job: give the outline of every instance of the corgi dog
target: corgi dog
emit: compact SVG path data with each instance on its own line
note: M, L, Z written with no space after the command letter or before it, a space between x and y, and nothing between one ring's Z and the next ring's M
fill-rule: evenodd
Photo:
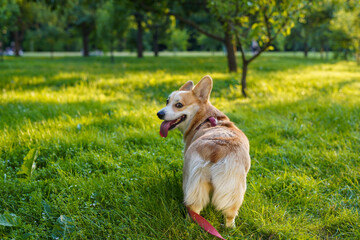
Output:
M191 80L187 82L177 91L175 91L170 94L165 107L156 114L163 121L160 127L160 136L167 137L169 130L178 128L183 134L183 140L185 145L184 154L183 181L184 203L189 209L198 214L211 201L215 208L225 214L225 227L235 227L235 218L243 201L246 188L246 177L250 167L249 142L245 134L232 123L226 115L213 106L209 101L210 94L213 86L213 82L211 76L204 76L196 86Z

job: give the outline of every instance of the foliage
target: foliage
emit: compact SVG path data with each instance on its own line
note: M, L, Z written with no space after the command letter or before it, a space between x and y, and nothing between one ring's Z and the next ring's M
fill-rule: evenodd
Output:
M336 13L334 17L330 22L331 26L332 34L332 38L335 43L333 49L339 52L344 52L344 58L347 59L347 55L350 51L355 52L358 56L360 53L360 3L357 1L349 1L347 5L342 6ZM359 64L360 59L359 57L357 59Z
M123 39L129 23L128 18L129 20L129 15L125 7L121 3L114 0L109 0L104 3L101 7L97 9L96 16L97 17L96 22L96 29L98 38L103 45L103 50L109 50L113 52L115 47L116 41Z
M260 47L264 47L276 37L280 33L287 35L289 34L291 29L294 25L294 21L301 12L302 5L301 1L244 1L240 0L228 1L222 1L212 0L214 1L209 1L208 6L216 17L225 21L234 26L234 34L238 35L243 46L250 46L251 40L255 38L259 43Z
M4 216L18 217L19 227L0 226L0 239L47 239L51 238L88 239L208 239L208 235L195 224L187 220L181 188L183 159L181 134L174 129L165 140L160 137L158 132L161 121L157 119L156 112L164 106L168 94L190 78L196 82L208 73L215 79L211 102L230 117L250 140L252 165L248 176L245 200L236 220L237 228L230 230L222 228L222 214L211 207L205 209L201 214L214 225L224 237L238 239L360 239L359 214L360 191L359 187L360 117L359 86L360 68L353 62L314 59L270 52L263 55L249 67L251 73L248 78L250 99L240 98L237 74L227 72L224 56L200 57L169 57L136 59L131 57L117 58L115 65L101 58L55 58L51 61L46 58L9 58L1 65L0 98L0 223ZM29 149L41 148L31 180L22 182L17 174Z
M40 2L35 5L34 10L34 19L36 19L35 25L37 26L27 32L27 38L34 43L43 44L48 48L44 48L47 50L53 52L57 43L64 40L65 36L65 28L66 22L65 16L63 16L59 13L59 9L53 10L52 7L41 2ZM36 46L32 46L33 48Z
M169 39L167 43L168 48L173 51L182 51L186 50L187 45L187 41L189 37L187 31L174 28L171 32L170 38Z
M229 1L211 0L152 1L86 0L37 1L13 0L3 0L0 4L0 41L4 48L15 45L16 49L28 51L78 51L82 48L84 52L93 49L102 49L107 51L113 48L115 51L132 50L137 47L136 17L127 17L138 13L142 16L143 38L143 49L156 51L166 49L172 32L176 30L173 36L179 33L178 29L185 29L189 36L186 45L188 50L219 49L221 44L228 50L234 49L234 36L229 36L230 42L226 43L226 34L236 34L239 38L241 45L238 50L243 49L245 53L251 51L251 42L255 39L264 50L268 49L296 51L302 50L306 53L311 50L323 52L336 51L339 56L350 58L354 51L360 60L358 29L359 23L359 2L355 0L344 1L338 0L298 1L255 1L233 0ZM234 62L229 67L229 71L236 71L236 60L235 53L230 57ZM171 29L172 20L168 16L176 16L177 24ZM109 42L110 34L114 40ZM291 32L289 36L284 39L283 35L287 35ZM304 10L300 14L299 9ZM124 35L127 28L128 32Z
M201 45L203 51L204 50L211 51L215 51L221 49L222 44L220 42L208 37L204 35L200 35L197 39L198 43Z
M6 39L6 35L7 35L9 31L13 30L14 26L14 22L16 21L16 17L19 13L20 12L19 7L16 3L16 1L14 0L5 0L0 2L0 42L2 42Z
M25 156L24 161L21 167L21 170L16 174L23 174L27 175L28 179L30 179L36 167L36 166L35 162L39 154L39 149L31 149L27 155Z
M254 60L263 52L267 50L273 50L274 46L271 46L279 34L289 35L296 19L302 14L303 3L300 1L289 0L285 1L265 1L253 1L235 0L229 1L213 0L208 2L208 6L212 14L223 23L223 28L230 30L235 37L237 45L240 49L242 62L242 74L241 83L242 87L241 91L244 97L248 96L246 92L247 85L246 78L248 65ZM246 56L245 50L252 42L256 42L259 47L254 47L253 56L249 57Z
M156 12L148 12L145 16L145 21L144 21L147 27L150 31L152 36L152 49L154 52L155 56L158 56L159 46L159 44L166 44L166 40L169 36L169 32L172 28L170 27L172 23L173 22L171 18L167 16L164 16Z
M16 227L21 225L21 221L20 217L16 216L15 214L9 213L3 213L5 214L0 214L0 226L11 227Z
M83 46L83 56L89 56L90 47L89 45L90 41L89 38L93 35L96 24L95 25L96 19L96 10L100 5L102 1L92 0L66 0L66 6L63 10L64 14L67 18L67 22L74 26L79 32L82 38Z
M311 49L315 49L319 51L329 50L332 44L331 40L330 21L333 17L335 11L338 6L333 1L325 0L320 1L307 2L305 5L305 10L303 15L301 15L298 21L295 26L295 29L287 39L288 43L288 48L295 48L295 50L304 50L304 56L307 57L308 53Z

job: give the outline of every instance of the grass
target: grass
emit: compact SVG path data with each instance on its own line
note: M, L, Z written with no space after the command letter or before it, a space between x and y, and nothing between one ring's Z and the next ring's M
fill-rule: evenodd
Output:
M187 220L182 201L181 179L182 175L182 139L179 131L172 131L165 140L158 134L160 122L155 113L164 106L168 94L190 78L196 82L207 73L215 79L211 102L230 117L246 134L250 140L252 164L248 177L248 190L236 221L237 227L231 230L222 228L223 217L210 206L201 214L212 223L224 237L234 239L360 239L360 184L360 68L353 62L338 62L272 54L263 56L250 66L248 85L250 99L241 98L238 82L241 75L227 73L225 56L144 58L118 57L114 65L106 58L8 58L0 64L0 120L0 239L207 239L211 238L195 224ZM32 174L18 174L24 162L32 163L35 159L36 167Z

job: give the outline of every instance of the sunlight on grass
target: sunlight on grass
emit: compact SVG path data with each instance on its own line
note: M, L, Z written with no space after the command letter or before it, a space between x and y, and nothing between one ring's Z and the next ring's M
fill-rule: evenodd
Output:
M211 207L205 208L203 215L228 238L274 238L279 239L360 238L359 224L360 120L360 69L354 62L328 62L317 59L304 60L296 57L274 56L262 57L250 67L248 82L249 99L242 98L239 84L240 74L227 73L225 57L167 57L138 59L132 58L116 58L116 64L104 63L102 58L56 58L51 61L41 58L7 59L2 67L0 106L0 178L0 213L11 212L22 219L21 227L0 227L0 238L8 237L15 238L27 234L35 238L46 238L55 231L59 216L75 225L76 230L59 237L80 239L103 238L203 239L209 237L194 224L187 221L182 203L181 179L183 143L179 131L172 131L165 140L158 134L160 122L155 113L164 106L168 95L190 79L196 83L206 74L213 76L214 84L211 102L230 117L247 135L251 144L252 165L248 178L248 190L236 221L237 228L230 230L221 228L222 215ZM29 181L19 181L17 174L28 151L39 146L40 152L33 175Z

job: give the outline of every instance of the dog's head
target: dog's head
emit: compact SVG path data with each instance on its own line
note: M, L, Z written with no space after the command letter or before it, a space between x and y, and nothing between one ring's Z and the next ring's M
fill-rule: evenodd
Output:
M178 128L183 132L187 129L193 118L199 109L208 103L213 84L210 76L204 76L197 85L194 86L194 83L191 81L186 82L178 91L175 91L170 94L167 100L166 106L157 113L157 115L160 119L164 120L160 127L160 135L163 137L167 137L168 131L173 129Z

